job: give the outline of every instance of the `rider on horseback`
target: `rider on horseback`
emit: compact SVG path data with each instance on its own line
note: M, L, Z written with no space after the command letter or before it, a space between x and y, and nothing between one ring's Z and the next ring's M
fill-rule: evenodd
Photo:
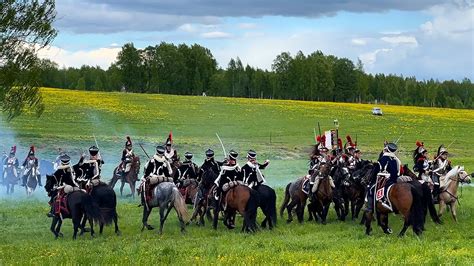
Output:
M166 144L166 150L164 154L164 155L169 162L170 163L172 163L179 160L176 149L175 150L172 146L172 132L170 132L165 144Z
M350 135L347 135L346 137L348 142L346 143L346 147L345 152L346 158L345 162L347 167L351 173L356 170L356 160L354 156L355 155L355 151L357 147L357 144L352 142Z
M209 148L206 152L206 158L203 163L200 169L199 174L198 180L199 182L202 177L202 174L207 171L209 170L213 171L216 175L219 175L221 166L225 163L224 162L220 162L215 160L214 155L214 151L210 149Z
M58 148L58 155L55 160L53 166L54 171L56 171L57 170L60 165L61 167L61 157L65 154L61 148Z
M184 180L191 179L197 180L199 168L198 167L192 160L193 154L190 152L186 152L185 155L185 159L179 167L177 173L177 180L175 180L175 184L176 182L178 188L183 186L183 184Z
M385 188L387 188L391 185L397 182L398 177L402 174L402 165L399 159L395 154L398 148L395 143L387 143L384 148L383 152L382 152L377 164L375 164L372 173L368 187L367 201L367 207L366 212L373 213L375 206L375 199L374 197L376 188L375 185L377 181L378 176L382 175L388 178L385 184ZM387 232L391 233L391 229L388 227Z
M428 160L428 152L425 148L423 142L416 141L417 148L413 151L413 157L414 163L413 170L418 173L418 177L419 179L424 181L425 182L431 182L430 176L431 174L431 170L430 170L432 162ZM436 185L439 187L439 182L436 182L438 183L433 185Z
M169 162L165 156L165 147L159 144L156 148L156 154L151 158L147 164L145 171L140 183L138 192L140 193L144 192L146 196L142 196L142 205L146 204L145 203L145 198L148 194L150 190L150 185L155 185L162 182L172 182L171 174L172 172L171 166Z
M38 181L38 185L42 187L41 178L41 177L39 169L39 161L35 156L35 150L34 146L31 146L28 155L25 159L22 165L22 169L24 169L22 178L22 182L21 186L26 186L27 179L29 174L33 175Z
M95 186L99 185L100 183L101 167L104 163L99 152L99 148L94 145L94 146L90 147L89 150L89 158L85 160L85 156L83 154L81 157L78 164L82 167L84 168L84 179L79 181L85 181Z
M71 164L70 163L70 157L64 153L60 158L60 164L57 168L53 175L56 182L53 186L51 191L48 191L48 196L50 196L50 201L48 202L51 207L50 212L46 215L49 217L54 217L54 201L60 190L62 189L64 193L69 194L75 191L80 190L79 186L75 181L75 174Z
M7 173L6 169L10 167L12 167L12 171L15 178L18 176L17 170L19 166L19 162L17 158L15 157L16 151L16 146L13 146L11 149L9 156L5 158L3 162L2 183L5 182L5 178L7 177Z
M255 151L251 150L249 150L247 156L248 162L241 168L243 178L243 182L249 186L250 188L254 188L254 189L258 186L266 183L264 176L261 172L260 169L265 169L269 164L269 160L265 160L263 164L261 164L256 161L256 157L257 155Z
M435 183L433 190L433 197L436 203L438 201L438 197L440 192L440 177L444 176L452 169L451 162L448 158L448 152L444 145L440 145L438 149L437 156L434 161L432 174L432 178L434 185Z
M126 141L124 150L122 151L121 164L121 171L122 177L125 177L127 175L131 168L132 161L135 156L135 155L132 149L132 142L129 136L127 136L127 141Z

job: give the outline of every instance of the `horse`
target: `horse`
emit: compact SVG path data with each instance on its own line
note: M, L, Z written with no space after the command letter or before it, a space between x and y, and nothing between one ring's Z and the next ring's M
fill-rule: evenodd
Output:
M183 181L183 189L180 189L180 192L184 199L186 204L189 204L194 205L194 203L196 196L198 192L198 182L194 179L187 179Z
M118 227L118 215L116 209L117 201L115 191L109 186L102 183L97 186L93 187L90 193L94 201L99 207L102 219L99 222L99 226L100 230L99 233L102 234L104 225L108 225L114 222L115 230L116 235L120 235L121 233Z
M306 177L301 177L296 180L288 184L285 189L285 197L282 204L280 208L280 215L283 219L283 214L286 207L288 214L287 224L288 223L292 222L293 218L292 211L296 205L296 213L298 221L301 223L303 222L304 210L307 201L308 195L302 191L303 183ZM290 201L291 198L291 203Z
M274 189L264 184L261 184L253 189L258 192L259 198L259 205L265 217L261 224L261 228L266 228L267 222L270 230L276 225L277 221L276 202L276 194Z
M345 203L344 196L344 192L348 185L347 184L348 180L350 180L350 174L348 168L339 163L338 163L331 169L331 175L333 179L335 187L333 191L333 198L334 206L338 219L345 222L345 218L348 214L348 207Z
M55 213L55 215L52 219L50 230L54 235L56 239L64 235L60 232L63 218L68 218L72 219L73 225L73 239L76 239L78 230L81 227L81 235L85 232L84 228L81 224L83 217L89 219L91 237L94 237L95 233L93 227L93 221L101 221L101 215L99 206L94 201L91 196L82 190L78 190L70 193L67 197L67 213ZM46 175L46 180L45 189L48 193L52 192L54 186L57 185L54 175Z
M4 185L6 186L7 194L13 194L14 192L14 187L17 183L19 179L18 174L18 173L16 170L14 165L7 165L3 173L4 177Z
M404 219L404 224L402 229L399 234L399 237L404 236L407 229L411 225L415 234L417 235L421 235L424 228L424 210L422 200L422 192L420 188L407 182L398 182L393 184L387 196L393 207L391 210L384 206L381 202L377 201L374 203L377 216L378 223L386 234L390 234L391 232L388 226L388 214L392 212L398 213L402 215ZM373 218L373 212L366 212L365 224L366 228L365 232L369 236L372 230L371 225Z
M241 232L255 232L257 229L256 223L257 209L259 205L259 200L258 193L254 190L245 185L239 184L235 186L230 188L222 197L220 202L225 206L224 211L225 216L224 223L230 230L234 227L232 222L235 218L236 212L239 212L244 218L242 229ZM217 204L216 208L214 209L213 228L217 230L217 226L220 208L221 208L221 204Z
M142 224L143 224L142 231L146 228L153 231L154 227L149 225L147 221L152 209L155 207L159 207L160 217L160 223L159 234L162 234L163 228L164 223L172 208L174 208L178 216L180 222L181 232L185 233L185 219L187 219L187 210L186 205L178 189L174 183L170 182L162 182L157 185L153 190L151 199L146 199L145 193L142 193L141 196L146 203L143 207L143 211Z
M353 172L349 181L350 185L344 187L343 196L346 208L346 214L348 214L350 204L351 216L352 220L357 219L362 208L364 204L366 193L366 188L368 180L373 168L373 163L369 161L362 161L362 162L358 169Z
M455 222L457 222L456 206L456 202L458 202L457 190L460 183L470 183L471 181L470 175L467 174L463 166L455 166L444 176L440 180L441 188L439 204L439 209L438 216L441 217L445 210L447 205L449 205L452 216Z
M316 175L321 175L322 177L319 181L318 187L316 191L312 196L313 196L312 202L308 206L308 210L310 218L309 221L313 219L317 220L318 215L321 220L321 224L326 224L326 220L329 208L334 196L334 191L330 183L329 175L330 169L330 164L321 164L318 172L315 171L313 174Z
M121 167L120 165L115 168L113 172L113 175L109 183L109 186L113 189L116 184L120 179L121 181L120 194L123 198L123 190L125 183L128 183L130 187L131 193L132 194L127 195L127 197L131 196L134 200L135 196L135 184L137 180L139 174L140 168L140 159L138 156L134 156L131 163L130 170L125 177L121 173Z
M32 169L29 170L31 171L28 171L26 179L26 184L25 188L26 194L28 197L32 195L36 188L38 184L38 179L36 179L41 177L39 176L35 176L35 171Z
M204 225L205 221L204 220L204 215L207 215L208 219L212 221L212 217L209 210L212 204L209 204L209 198L210 200L209 193L213 190L214 182L218 175L213 171L209 169L201 173L201 180L198 186L198 191L195 196L194 203L193 212L192 217L190 221L194 221L199 214L199 221L196 223L199 225Z

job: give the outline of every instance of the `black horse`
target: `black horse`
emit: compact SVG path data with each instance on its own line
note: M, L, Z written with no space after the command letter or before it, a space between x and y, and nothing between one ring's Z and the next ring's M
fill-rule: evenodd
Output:
M365 160L358 165L358 169L354 171L348 181L350 186L345 186L343 196L346 208L346 216L349 212L349 205L350 205L352 221L353 220L357 219L362 208L364 204L366 193L367 188L368 180L373 169L373 163L369 161Z
M60 231L62 223L62 219L67 218L72 219L74 232L73 235L73 239L76 239L77 235L78 229L81 228L81 236L84 232L84 227L80 224L84 216L89 220L91 237L93 237L95 233L93 227L93 221L97 221L100 222L101 216L99 206L95 203L90 195L81 190L70 193L67 197L67 212L56 214L52 219L52 223L50 229L52 231L56 238L64 236ZM45 190L49 193L53 193L53 186L58 185L54 176L50 175L46 175L46 181Z
M213 197L209 197L209 194L212 190L213 185L214 187L214 182L218 175L212 170L208 170L203 172L201 176L201 180L198 186L198 191L194 200L194 208L191 220L189 221L194 221L199 214L199 221L196 223L199 225L204 225L205 221L204 220L204 216L205 214L210 222L213 219L210 210L214 205L215 207L215 202L209 202L210 200L212 201Z
M113 220L115 227L115 234L120 235L121 233L118 227L118 215L116 209L117 202L116 197L115 191L110 187L106 184L100 184L94 187L93 188L90 194L93 198L94 202L98 204L102 218L99 223L100 229L99 233L102 234L104 225L110 225Z
M266 228L267 222L270 230L276 225L277 221L276 202L276 194L274 189L266 185L259 185L254 189L258 192L260 201L259 202L259 206L262 210L265 217L261 224L261 228Z
M341 164L337 163L331 170L331 175L333 179L335 187L333 191L333 198L334 206L338 219L345 222L345 218L348 212L347 209L349 207L345 205L344 198L344 190L347 185L346 183L349 178L350 180L350 174L347 168Z

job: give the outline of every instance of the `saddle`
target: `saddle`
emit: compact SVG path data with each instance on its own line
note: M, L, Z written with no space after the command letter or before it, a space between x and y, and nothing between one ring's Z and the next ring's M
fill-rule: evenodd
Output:
M377 175L376 187L375 188L376 193L375 194L375 198L376 202L380 202L383 206L391 211L393 211L392 205L389 199L388 195L390 190L393 185L394 184L388 185L387 184L388 179L389 181L389 176L390 175L381 173Z
M53 203L54 211L55 214L59 216L69 215L70 212L69 211L67 203L68 196L67 192L66 194L63 190L60 190L57 195L56 198Z

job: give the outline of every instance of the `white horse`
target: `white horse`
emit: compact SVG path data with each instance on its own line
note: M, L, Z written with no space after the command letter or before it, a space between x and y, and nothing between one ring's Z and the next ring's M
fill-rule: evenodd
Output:
M460 183L470 183L471 181L470 175L466 173L463 166L456 166L445 175L440 178L440 189L441 191L439 196L440 198L439 204L440 204L438 216L441 217L445 210L447 205L449 205L454 220L457 222L456 209L456 201L458 201L457 190Z

